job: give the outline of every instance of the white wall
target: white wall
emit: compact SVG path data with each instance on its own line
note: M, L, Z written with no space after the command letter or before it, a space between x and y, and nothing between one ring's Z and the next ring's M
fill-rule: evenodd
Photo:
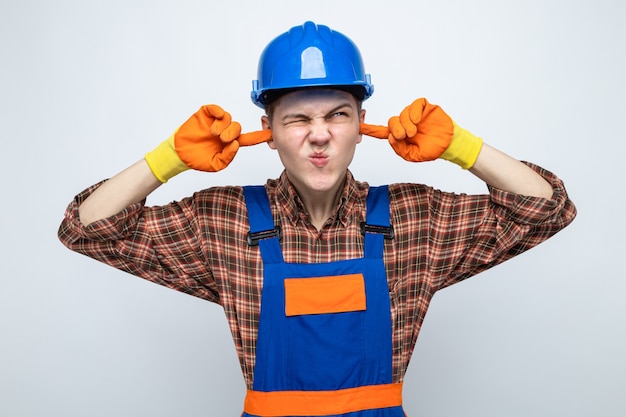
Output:
M326 24L349 35L360 46L377 91L367 105L369 122L381 124L419 96L441 105L461 125L517 158L535 162L562 176L580 212L575 222L553 239L507 263L438 294L427 317L405 383L405 406L411 416L623 416L626 411L626 349L624 257L624 147L626 3L618 0L464 1L296 1L25 0L0 3L0 173L0 224L2 272L0 276L0 415L9 417L52 416L238 416L245 388L221 308L140 280L66 250L55 237L65 207L75 193L143 157L203 103L219 103L249 131L258 129L261 112L248 99L259 53L270 39L307 19ZM408 164L401 161L383 141L367 138L359 147L352 169L358 178L375 184L415 180L459 192L484 192L483 184L449 163ZM281 172L277 156L265 146L243 149L229 168L218 174L184 173L156 192L148 203L162 204L209 185L261 183Z

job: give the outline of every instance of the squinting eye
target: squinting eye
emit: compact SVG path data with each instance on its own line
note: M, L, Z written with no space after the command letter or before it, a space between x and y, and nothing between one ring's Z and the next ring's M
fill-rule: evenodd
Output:
M300 125L304 124L308 122L306 119L292 119L285 122L285 125Z

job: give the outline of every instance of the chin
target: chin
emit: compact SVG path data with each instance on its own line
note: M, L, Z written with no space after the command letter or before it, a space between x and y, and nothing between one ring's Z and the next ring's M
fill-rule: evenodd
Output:
M333 170L330 173L327 169L326 172L317 169L313 170L301 170L288 171L288 176L290 180L299 191L300 192L312 192L316 193L331 192L335 192L340 185L344 182L347 169L340 172Z
M324 176L324 177L309 179L307 184L309 188L313 191L318 192L327 192L336 191L337 187L343 182L344 178L343 176L339 177L335 176L330 177Z

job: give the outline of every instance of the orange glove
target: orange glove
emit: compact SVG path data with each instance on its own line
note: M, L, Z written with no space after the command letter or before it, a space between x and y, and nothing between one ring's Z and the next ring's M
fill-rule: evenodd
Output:
M234 158L240 146L249 146L269 140L271 136L271 131L264 130L242 135L239 122L233 122L230 114L217 105L204 105L178 128L176 132L152 151L146 154L145 158L154 175L162 182L166 182L175 175L190 168L208 172L215 172L226 168Z
M233 160L239 148L239 142L235 140L241 134L241 125L237 122L233 122L230 114L217 105L205 105L190 117L174 134L174 143L176 152L182 161L190 168L202 171L213 172L222 170Z
M438 106L430 104L424 98L416 100L402 111L399 116L394 116L389 119L388 124L390 132L389 142L396 153L407 161L416 162L430 161L439 158L451 142L453 134L453 126L452 119Z
M430 104L426 99L422 98L416 100L402 111L399 116L391 117L388 122L388 127L361 124L361 133L383 139L387 139L396 153L407 161L416 162L430 161L441 158L451 161L466 169L470 168L475 161L482 146L482 140L473 136L467 131L458 127L453 121L439 106Z

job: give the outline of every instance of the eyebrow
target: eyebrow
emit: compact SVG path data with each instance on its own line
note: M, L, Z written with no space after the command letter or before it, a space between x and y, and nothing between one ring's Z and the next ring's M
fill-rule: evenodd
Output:
M310 117L309 115L302 113L289 113L284 116L283 116L281 120L283 120L303 118L309 119ZM343 108L347 107L351 107L351 104L349 102L345 102L338 105L333 108L326 113L326 117L327 116L334 113Z

